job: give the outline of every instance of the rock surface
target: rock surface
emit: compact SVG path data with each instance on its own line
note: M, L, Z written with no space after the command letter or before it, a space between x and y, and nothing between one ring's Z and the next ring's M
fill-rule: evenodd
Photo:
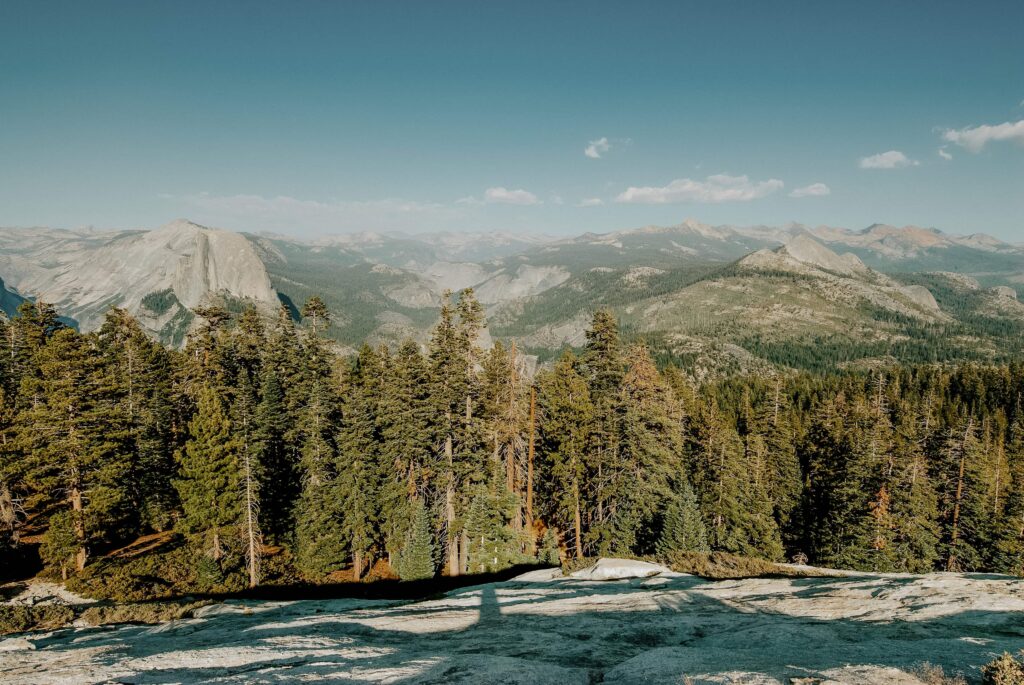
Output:
M852 683L860 684L922 683L912 671L925 661L977 680L980 666L1002 652L1024 648L1024 580L978 574L884 575L849 574L837 577L753 579L713 582L686 575L661 573L651 577L599 582L570 578L488 584L456 591L438 599L409 603L350 600L279 602L231 602L198 610L196 617L156 626L125 626L114 629L74 629L24 637L36 647L0 653L0 671L6 684L133 682L137 683L205 682L222 683L336 682L437 683Z
M5 229L0 232L0 272L21 295L40 298L57 306L59 312L76 320L85 332L97 328L111 306L121 307L140 318L140 323L158 335L179 310L193 309L211 296L224 295L246 300L273 311L279 304L265 267L249 240L239 233L200 226L184 220L177 220L153 231L81 232L50 229ZM167 298L166 309L158 312L148 310L143 303L145 296L159 294Z

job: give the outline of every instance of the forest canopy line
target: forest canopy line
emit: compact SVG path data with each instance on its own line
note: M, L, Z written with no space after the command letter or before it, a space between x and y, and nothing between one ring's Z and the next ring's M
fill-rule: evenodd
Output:
M196 591L257 585L267 577L270 556L304 580L398 576L405 580L494 571L520 563L609 555L637 555L711 551L872 571L995 571L1024 575L1024 365L931 365L830 373L735 377L698 387L676 366L657 367L646 345L623 343L615 317L606 309L595 313L582 350L566 352L532 377L514 346L478 347L484 312L470 289L446 298L426 349L411 340L397 348L363 346L352 360L336 356L323 338L331 313L316 296L304 305L300 327L286 308L270 323L250 308L235 316L216 306L197 309L200 321L181 352L154 343L125 311L112 308L100 330L84 335L61 324L52 306L26 301L12 320L0 320L0 551L6 561L19 546L37 542L46 567L65 578L84 573L105 554L145 535L173 530L186 541Z

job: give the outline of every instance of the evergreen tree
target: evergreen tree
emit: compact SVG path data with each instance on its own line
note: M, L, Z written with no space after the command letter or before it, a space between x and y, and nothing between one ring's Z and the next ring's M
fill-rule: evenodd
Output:
M378 538L380 471L379 441L377 431L377 399L384 365L379 355L364 344L349 376L342 403L343 424L338 443L336 494L342 511L343 532L350 548L353 562L353 580L360 580L365 561Z
M609 484L605 489L610 518L608 549L618 549L624 552L645 553L652 551L657 537L657 522L673 494L674 480L685 477L682 471L683 440L680 428L680 409L670 389L661 379L645 347L635 346L630 348L627 360L628 370L622 380L619 401L622 408L620 447L618 462L606 472Z
M130 497L126 483L129 470L128 434L125 418L107 381L107 370L93 340L70 329L60 329L35 353L33 362L38 370L38 377L22 378L22 393L33 397L33 402L25 406L16 419L17 445L21 458L15 466L26 494L25 506L34 510L55 506L68 512L65 521L72 529L76 543L73 567L80 572L84 567L92 545L117 537L128 521ZM54 536L67 532L55 530ZM56 548L67 549L63 543Z
M894 570L903 572L924 573L933 569L938 559L938 500L929 472L927 458L924 452L923 424L909 407L905 406L898 417L894 432L894 466L891 508L894 524L891 555Z
M139 325L125 310L112 307L98 333L99 348L104 358L109 386L115 394L118 407L126 417L130 440L130 458L128 479L132 508L139 514L139 523L142 527L160 531L169 528L178 503L172 483L175 467L173 455L177 439L172 430L173 414L171 382L171 364L167 351L147 337Z
M189 426L189 439L179 457L180 473L175 483L183 508L182 526L185 532L204 535L210 556L215 562L219 562L224 554L223 536L225 529L237 525L242 517L243 502L241 495L239 456L241 445L233 430L224 402L214 387L205 384L198 389L197 411Z
M769 510L764 507L766 501L763 492L753 489L754 477L745 464L744 444L735 427L719 409L716 401L712 400L696 417L694 425L694 481L700 508L707 523L709 544L714 549L747 556L768 556L772 558L781 555L781 542ZM759 504L756 508L748 509L748 504Z
M509 567L522 558L520 550L520 537L510 524L515 511L515 497L507 489L500 464L495 464L489 484L475 484L465 520L467 569L471 573L495 572Z
M799 505L802 488L802 475L796 451L797 440L786 394L782 390L782 379L777 377L771 388L771 395L763 404L756 420L758 433L763 437L765 453L764 475L767 494L771 501L774 518L783 540L787 547L795 545L800 535L793 519Z
M471 289L463 290L457 305L451 305L449 293L442 307L440 320L433 332L430 345L430 389L433 443L441 448L433 462L436 488L440 491L442 500L445 564L449 575L457 575L464 570L467 562L465 533L462 529L460 518L468 503L468 486L472 481L481 482L484 476L483 435L474 408L478 404L479 384L475 371L479 351L476 342L483 323L481 309Z
M326 305L320 297L314 295L307 300L302 309L302 316L309 320L312 334L316 336L330 325L330 314Z
M542 373L538 379L538 402L542 419L540 433L541 472L543 481L541 492L546 504L542 508L551 521L571 532L572 545L577 559L584 557L584 523L589 506L585 497L589 490L586 486L587 470L587 449L590 444L590 432L593 413L589 387L579 371L579 363L573 352L566 350L551 371Z
M263 539L260 524L261 478L262 466L260 459L263 451L259 436L257 418L257 396L249 377L249 371L243 367L239 371L232 411L234 432L238 441L238 462L241 470L239 476L242 491L241 500L241 524L250 589L260 582Z
M554 528L548 527L543 536L537 558L540 563L555 566L561 565L561 554L558 535Z
M260 521L261 528L271 540L282 541L293 528L294 520L294 507L300 492L298 464L292 459L286 440L289 430L288 421L289 417L285 405L285 396L276 372L273 368L266 368L263 373L259 395L259 403L255 410L253 435L256 460L260 467L258 474L261 494Z
M397 555L397 570L402 580L417 580L433 578L435 571L435 548L431 528L430 515L420 499L412 499L411 511L412 521L406 532L404 543Z
M505 475L505 488L511 493L517 494L526 493L526 453L527 407L515 349L507 350L501 342L496 342L484 357L482 375L481 419L488 425L489 441L492 452L492 460L501 464ZM512 522L517 529L522 528L524 523L532 525L532 521L525 521L521 497L517 497Z
M380 497L380 523L386 549L391 559L405 543L408 528L415 519L411 507L413 500L427 498L431 463L430 408L428 368L417 344L408 340L399 349L396 355L387 357L384 370L385 377L379 389L377 425L380 443L379 450L382 471Z
M1012 423L1009 430L1009 439L1006 448L1010 479L1004 510L996 532L994 569L1000 572L1024 576L1024 416L1018 403Z
M658 554L663 556L676 552L709 552L707 531L700 512L696 496L689 484L684 481L666 506L660 536L657 541L656 550Z
M942 529L942 555L946 571L968 571L982 568L987 529L990 522L990 513L985 510L982 492L982 474L980 468L983 462L982 447L977 435L977 422L974 416L967 416L958 427L951 428L940 454L938 466L942 485L940 492L940 513Z
M595 313L590 327L586 332L586 347L582 358L593 404L593 416L589 465L594 472L590 480L594 492L595 506L590 532L596 540L603 540L599 547L607 548L610 539L607 524L611 512L606 499L615 494L608 492L619 485L611 475L619 471L619 447L621 407L619 388L624 372L624 366L617 322L610 310L600 310Z
M313 383L307 406L300 419L301 461L300 465L302 488L295 514L295 554L297 567L303 572L312 576L324 575L343 566L348 550L342 526L342 512L335 490L337 452L335 438L338 427L337 399L326 381L317 379Z

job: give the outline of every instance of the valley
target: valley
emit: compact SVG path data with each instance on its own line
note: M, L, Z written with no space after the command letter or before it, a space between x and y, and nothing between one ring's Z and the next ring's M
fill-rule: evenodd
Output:
M699 377L774 368L817 369L828 365L885 361L1004 360L1021 351L1024 311L1015 290L1024 278L1024 249L984 235L952 236L933 229L874 225L859 231L820 226L712 226L690 219L679 224L565 238L495 234L353 234L307 241L267 234L231 233L178 220L157 230L103 233L32 229L0 229L0 276L6 280L5 312L10 315L22 297L43 298L85 330L94 329L109 306L127 308L154 337L178 347L196 322L191 310L203 303L218 303L238 312L249 301L269 316L282 304L298 319L300 304L315 294L323 298L333 317L326 334L350 355L360 343L398 345L408 338L425 344L445 291L472 287L485 309L488 337L508 340L544 362L564 346L579 347L592 311L610 306L622 320L626 335L646 340L662 354L692 366Z

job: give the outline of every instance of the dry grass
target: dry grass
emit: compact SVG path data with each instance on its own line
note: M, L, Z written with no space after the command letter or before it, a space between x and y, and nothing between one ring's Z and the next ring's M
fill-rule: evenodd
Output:
M912 673L926 685L967 685L967 681L963 675L959 673L951 675L947 675L941 665L924 662L915 668Z

